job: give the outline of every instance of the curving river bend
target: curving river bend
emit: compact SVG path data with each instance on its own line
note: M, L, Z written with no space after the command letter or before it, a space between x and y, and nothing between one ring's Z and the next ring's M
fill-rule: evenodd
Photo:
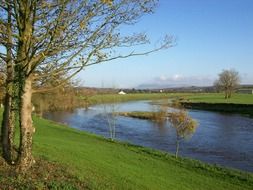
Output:
M199 125L194 135L188 140L181 142L180 146L179 155L196 159L206 162L253 172L253 118L246 117L238 114L228 114L199 110L189 110L189 114L198 121ZM129 142L135 144L153 148L173 153L175 152L175 132L168 123L160 125L151 121L118 116L116 122L116 139ZM105 115L105 111L106 107L111 107L111 105L99 105L93 106L88 109L77 109L72 112L49 112L44 114L45 118L58 122L64 123L74 128L109 137L109 133L108 124ZM150 111L155 110L154 105L150 104L150 101L136 101L134 102L120 103L116 104L116 110L120 112L123 111Z

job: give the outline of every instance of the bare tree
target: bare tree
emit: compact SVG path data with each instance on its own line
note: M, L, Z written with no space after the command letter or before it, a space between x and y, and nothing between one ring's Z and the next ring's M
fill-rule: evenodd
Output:
M167 36L161 41L160 45L144 52L136 52L129 47L150 43L147 37L144 33L136 33L126 36L120 33L121 26L126 25L130 26L136 23L144 14L152 13L157 4L157 0L119 0L115 1L109 0L65 0L59 1L43 0L0 0L0 49L4 49L0 54L0 59L6 68L4 72L6 76L6 91L1 138L3 150L3 156L7 162L17 165L18 171L26 171L34 162L32 155L32 137L35 130L32 124L32 107L31 103L32 93L38 91L44 91L61 86L85 67L112 60L122 58L126 58L132 56L143 55L173 46L173 37ZM18 122L20 130L20 141L17 153L17 159L13 157L14 118L18 118ZM39 84L57 77L64 74L66 80L56 81L55 86L43 89L39 88L32 89L32 84L35 83ZM123 55L116 52L128 52Z
M114 101L109 104L105 104L105 102L103 105L105 118L107 122L109 131L110 140L113 141L115 140L116 136L116 129L117 113L117 106L115 101Z
M235 70L233 69L229 69L231 70L223 70L219 75L219 79L214 82L214 86L219 90L224 91L225 95L225 99L231 98L232 94L235 90L238 85L239 85L240 81L239 73Z

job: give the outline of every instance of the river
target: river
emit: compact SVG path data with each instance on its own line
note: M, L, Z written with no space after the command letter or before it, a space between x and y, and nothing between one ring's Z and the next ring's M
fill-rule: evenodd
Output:
M189 110L189 114L198 121L199 125L196 131L192 137L180 143L179 155L196 159L209 163L216 164L227 167L235 168L247 171L253 172L253 118L251 118L237 114L229 114L198 110ZM155 105L150 104L150 101L133 101L135 102L120 103L112 105L96 105L86 109L77 109L72 112L49 112L44 114L44 118L63 123L77 129L86 131L107 137L109 137L109 132L108 123L105 114L109 112L112 107L118 112L129 111L152 111L157 109ZM176 148L175 143L175 131L170 126L168 122L162 125L151 121L144 120L120 116L116 117L116 140L125 141L135 144L174 153Z

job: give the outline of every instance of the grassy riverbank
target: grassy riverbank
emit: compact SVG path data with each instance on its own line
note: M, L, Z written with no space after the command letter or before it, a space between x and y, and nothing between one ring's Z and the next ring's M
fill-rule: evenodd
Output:
M253 189L253 175L232 170L223 169L213 166L204 164L200 162L188 159L176 159L172 155L142 147L116 142L112 142L100 137L72 129L66 126L60 125L47 120L35 118L33 123L36 127L36 133L34 137L34 155L38 158L64 166L65 169L60 170L52 175L66 175L66 173L75 177L75 180L81 181L86 184L87 188L92 189L176 189L180 190L189 189L199 190L224 189ZM42 187L44 178L37 178L38 189ZM71 189L72 185L68 185L66 178L62 178L66 188ZM0 183L5 180L2 173L0 173ZM14 179L11 183L17 183ZM22 187L22 182L19 186Z
M251 94L233 94L231 98L227 99L224 98L224 94L222 93L197 93L195 94L191 94L183 95L182 93L182 97L193 103L209 103L216 104L220 103L243 104L253 104L253 95Z
M191 109L196 109L213 111L230 113L243 114L250 116L253 116L253 95L251 94L233 94L233 96L229 99L225 99L223 94L213 93L208 94L207 93L203 94L197 94L185 96L182 101L181 101L184 106L185 107Z

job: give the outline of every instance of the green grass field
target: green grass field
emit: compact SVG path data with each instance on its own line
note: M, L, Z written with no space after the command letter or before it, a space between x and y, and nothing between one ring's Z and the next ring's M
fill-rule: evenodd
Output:
M198 102L205 103L226 103L243 104L253 104L253 95L251 94L233 94L231 98L230 99L226 99L224 98L224 94L220 93L195 93L197 94L192 94L182 95L191 102L195 102L200 103Z
M87 183L89 188L94 189L172 189L185 190L191 189L196 190L211 189L209 190L228 189L253 189L253 178L252 174L247 174L232 170L227 170L204 164L200 162L187 159L175 159L174 156L157 151L153 151L149 149L122 143L112 142L100 137L72 129L66 126L61 125L42 119L37 118L33 120L36 127L36 133L34 139L34 156L59 163L71 169L71 173Z
M90 104L98 104L102 103L121 102L131 101L144 100L155 100L159 99L176 98L181 98L185 100L189 100L190 102L219 103L224 103L245 104L253 104L253 95L251 94L233 94L231 98L229 99L225 99L223 93L149 93L151 94L145 93L147 94L132 94L120 95L116 94L96 95L92 96L88 98L89 105Z
M88 103L91 104L99 104L103 103L120 102L134 101L143 100L152 100L165 99L172 96L170 94L160 93L142 93L138 94L127 94L125 95L111 94L95 95L88 98Z

